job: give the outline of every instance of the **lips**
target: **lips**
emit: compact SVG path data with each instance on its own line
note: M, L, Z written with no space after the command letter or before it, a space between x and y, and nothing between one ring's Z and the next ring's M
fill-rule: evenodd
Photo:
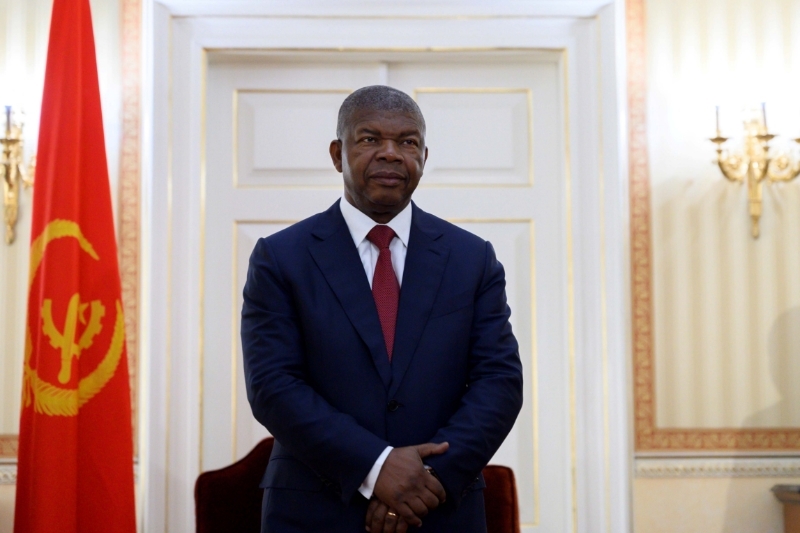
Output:
M399 173L388 171L379 171L369 175L368 179L384 186L395 186L406 181L406 177Z

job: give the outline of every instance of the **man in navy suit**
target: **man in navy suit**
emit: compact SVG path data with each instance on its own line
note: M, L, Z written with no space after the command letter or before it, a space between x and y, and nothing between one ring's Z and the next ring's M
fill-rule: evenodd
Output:
M518 347L510 327L503 269L488 242L419 209L410 201L427 161L424 116L407 94L385 86L370 86L352 93L340 108L336 139L329 145L333 164L344 178L344 197L329 209L259 241L252 254L244 294L241 330L248 397L255 417L276 437L275 446L263 479L262 533L324 532L352 533L366 529L372 533L403 533L410 528L434 532L485 533L482 470L511 430L522 403L522 376Z

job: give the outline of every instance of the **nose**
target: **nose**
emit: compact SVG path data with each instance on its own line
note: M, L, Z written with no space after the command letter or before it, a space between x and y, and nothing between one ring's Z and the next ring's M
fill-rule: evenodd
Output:
M388 162L401 161L403 158L398 145L394 140L386 139L381 144L379 152L376 155L377 158Z

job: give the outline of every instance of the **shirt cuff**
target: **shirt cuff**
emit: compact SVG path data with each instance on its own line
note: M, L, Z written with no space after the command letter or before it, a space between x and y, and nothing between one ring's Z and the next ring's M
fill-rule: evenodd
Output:
M387 446L375 462L367 476L359 488L359 492L367 499L371 498L381 469L386 459L393 448L392 446Z

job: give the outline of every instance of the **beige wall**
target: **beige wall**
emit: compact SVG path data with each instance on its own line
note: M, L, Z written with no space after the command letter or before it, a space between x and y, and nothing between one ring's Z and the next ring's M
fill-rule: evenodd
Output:
M726 181L712 161L716 155L709 138L714 134L714 106L720 104L723 134L735 138L742 136L744 109L766 102L770 129L784 136L773 141L774 147L788 146L796 152L796 145L785 136L800 137L800 103L796 89L800 84L800 2L793 0L647 0L648 88L648 143L651 160L656 401L656 425L661 428L800 427L800 388L791 386L800 376L800 335L791 332L800 329L800 196L800 180L786 185L766 185L760 239L750 237L746 186Z
M799 478L675 478L671 479L636 479L634 483L634 533L783 533L782 506L769 490L776 484L800 484Z
M795 0L645 0L647 51L647 138L650 160L654 308L656 428L761 428L800 427L800 354L800 182L765 187L761 238L752 240L745 188L726 181L714 164L714 106L721 105L723 136L741 137L743 114L766 101L770 129L785 136L800 137L800 101L795 90L800 84L800 3ZM636 478L633 483L634 527L635 533L782 533L782 508L769 490L774 484L800 482L797 478L755 477L685 477ZM786 139L776 139L775 147L790 146Z
M0 485L0 533L12 533L13 529L13 521L15 486L11 485Z

